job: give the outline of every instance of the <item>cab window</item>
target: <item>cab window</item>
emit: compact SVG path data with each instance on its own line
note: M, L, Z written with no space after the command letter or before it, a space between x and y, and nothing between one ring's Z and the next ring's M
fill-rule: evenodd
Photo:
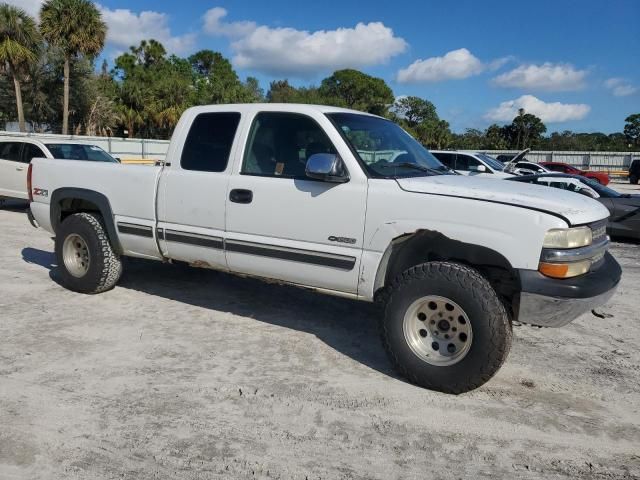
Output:
M476 167L482 164L475 158L468 155L464 155L458 154L456 162L456 169L464 171L470 171L472 167Z
M20 159L20 155L22 143L18 142L4 142L0 144L0 159L18 162Z
M449 153L435 152L431 152L438 160L446 166L451 169L455 169L455 154Z
M223 172L227 166L236 132L240 119L240 113L234 112L214 112L210 113L203 113L196 116L186 138L181 157L181 167L185 170L212 172Z
M320 126L311 118L305 115L281 112L261 112L256 115L250 131L244 156L241 173L247 175L271 176L276 177L300 179L308 179L305 174L306 162L313 155L319 153L337 154L336 149Z
M27 143L24 146L22 154L22 162L26 163L30 163L33 158L46 158L46 157L42 150L37 146L33 144Z

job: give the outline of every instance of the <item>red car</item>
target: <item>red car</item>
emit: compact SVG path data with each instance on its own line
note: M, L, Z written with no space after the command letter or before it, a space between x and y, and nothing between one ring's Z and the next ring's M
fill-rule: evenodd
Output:
M608 174L604 172L588 171L578 169L568 164L559 162L538 162L539 164L552 171L575 175L578 175L598 181L602 185L606 186L610 181Z

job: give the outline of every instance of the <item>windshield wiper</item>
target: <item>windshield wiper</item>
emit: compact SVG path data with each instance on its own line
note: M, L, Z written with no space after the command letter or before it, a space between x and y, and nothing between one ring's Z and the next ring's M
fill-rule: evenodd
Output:
M442 175L446 174L446 171L432 168L420 165L415 163L405 162L401 162L399 163L395 163L383 166L383 168L392 168L399 167L410 168L424 172L433 174L438 175Z

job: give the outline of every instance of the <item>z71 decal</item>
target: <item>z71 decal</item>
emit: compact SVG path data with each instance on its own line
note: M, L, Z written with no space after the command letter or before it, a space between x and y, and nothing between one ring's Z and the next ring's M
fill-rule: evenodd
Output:
M37 196L48 197L48 190L34 187L33 190L33 196Z

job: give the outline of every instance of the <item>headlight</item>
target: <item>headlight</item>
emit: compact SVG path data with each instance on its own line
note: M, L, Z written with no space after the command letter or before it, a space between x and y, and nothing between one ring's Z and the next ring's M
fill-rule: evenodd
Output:
M543 243L543 248L571 249L591 245L592 241L592 230L588 227L574 227L576 228L556 229L550 229L545 235Z

